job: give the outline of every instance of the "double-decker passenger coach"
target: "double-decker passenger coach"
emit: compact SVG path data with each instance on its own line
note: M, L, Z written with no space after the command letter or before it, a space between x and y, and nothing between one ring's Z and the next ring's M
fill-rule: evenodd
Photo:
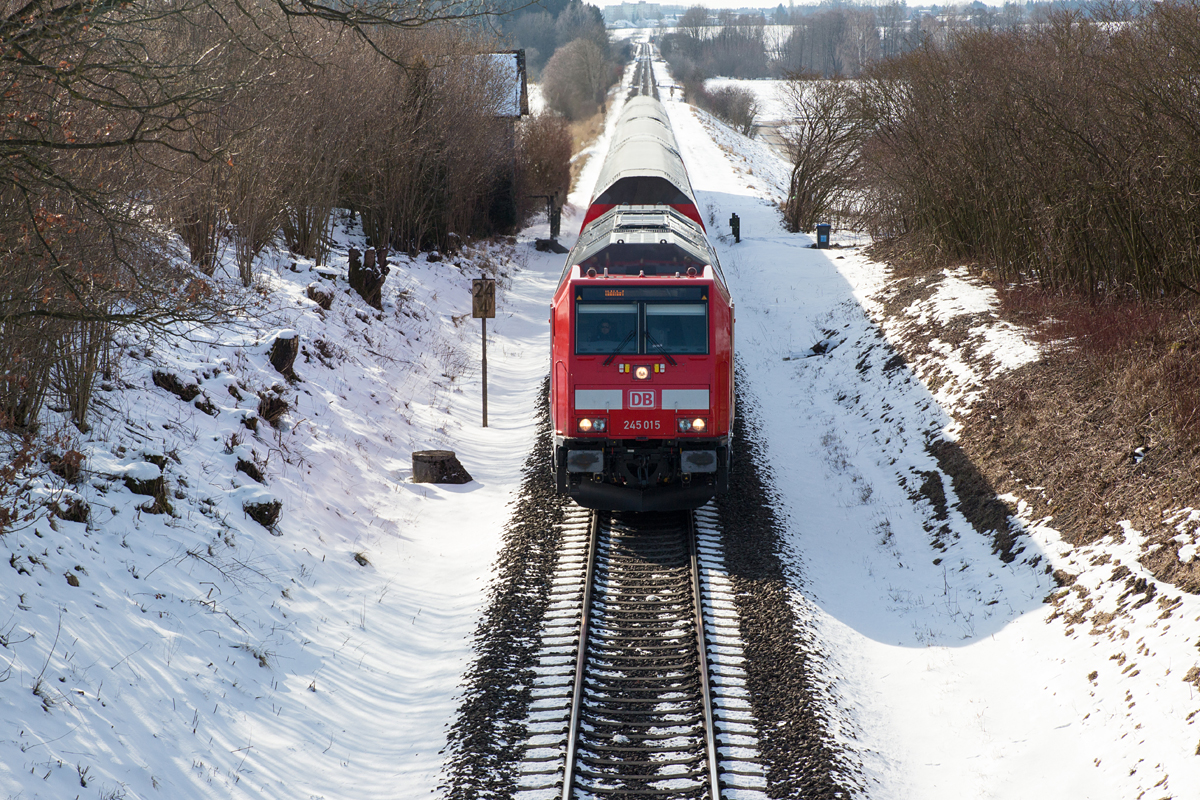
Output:
M571 251L553 301L551 321L552 347L551 407L554 432L554 466L558 490L588 508L642 511L696 508L727 488L730 462L729 439L734 410L733 359L733 305L716 256L697 218L693 199L691 209L672 202L615 203L585 223L578 242ZM637 154L633 161L678 162L676 196L693 197L672 139L670 156ZM629 158L630 152L627 145L609 152L604 171L636 177L611 160ZM659 147L651 140L642 147Z

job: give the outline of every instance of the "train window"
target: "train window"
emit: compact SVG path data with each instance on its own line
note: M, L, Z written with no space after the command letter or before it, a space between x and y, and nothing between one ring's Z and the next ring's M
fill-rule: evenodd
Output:
M576 307L576 354L599 354L636 353L638 345L638 304L625 302L617 303L580 303Z
M646 303L645 308L645 331L641 352L648 354L660 353L683 354L707 354L708 348L707 308L705 303L684 303L658 304Z

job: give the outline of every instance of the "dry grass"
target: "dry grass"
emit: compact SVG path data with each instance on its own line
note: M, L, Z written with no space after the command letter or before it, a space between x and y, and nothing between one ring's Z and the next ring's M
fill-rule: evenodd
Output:
M1033 518L1048 516L1067 541L1081 546L1109 535L1121 535L1120 522L1126 520L1145 535L1150 548L1141 561L1157 578L1190 592L1200 592L1200 562L1180 563L1175 529L1166 515L1179 508L1200 506L1200 316L1200 303L1193 298L1148 304L1116 299L1088 300L1075 295L1009 288L1001 290L1001 316L1035 330L1045 346L1043 359L994 379L974 412L962 419L961 463L939 459L953 478L961 508L970 508L1009 491L1030 503ZM905 258L887 303L895 317L916 299L933 294L939 281L936 271ZM955 342L957 331L933 325L909 332L900 349L910 360L927 350L930 337ZM960 480L960 474L982 478L977 481Z
M572 155L577 154L594 143L603 131L605 116L602 111L588 118L570 123L570 130L572 141ZM571 187L574 191L576 183L585 161L584 159L578 159L571 164Z
M1113 416L1139 426L1148 441L1159 442L1178 439L1182 446L1200 444L1200 308L1200 304L1189 297L1167 302L1148 303L1126 298L1091 299L1075 295L1019 287L1001 291L1002 308L1008 317L1034 327L1044 343L1077 359L1088 381L1110 396Z

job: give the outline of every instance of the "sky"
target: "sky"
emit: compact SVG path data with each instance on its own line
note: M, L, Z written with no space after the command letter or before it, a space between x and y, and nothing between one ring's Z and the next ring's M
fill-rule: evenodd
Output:
M547 224L447 260L396 258L385 286L383 310L368 308L345 285L347 248L365 244L353 218L344 218L327 268L273 249L259 261L255 315L172 339L124 334L122 369L99 390L100 413L90 434L74 433L52 409L42 421L86 456L83 481L30 484L34 502L87 502L87 522L39 519L0 538L0 661L0 799L63 798L427 798L438 789L446 727L453 721L474 631L535 429L531 415L546 368L549 304L563 261L532 246ZM955 508L954 488L924 447L931 436L954 440L989 378L1039 357L1027 332L998 320L995 294L961 269L946 270L935 294L889 319L881 313L890 273L864 253L865 237L835 228L832 250L813 250L811 236L783 231L778 210L789 171L775 153L669 96L664 102L735 299L746 413L759 424L784 529L792 604L826 654L815 666L834 737L860 771L860 796L880 800L1186 797L1200 784L1200 673L1196 648L1200 601L1156 580L1141 567L1138 530L1073 550L1050 519L1031 519L1022 496L1005 498L1019 511L1016 560L1005 564ZM910 366L897 366L887 342L928 318L963 325L988 372L937 340ZM481 427L480 327L470 317L470 282L484 268L498 275L497 317L488 324L488 428ZM574 238L626 91L615 91L606 131L590 150L563 220L564 244ZM412 451L452 448L475 480L457 487L411 483ZM299 337L298 382L289 384L270 367L268 350L280 338ZM155 514L124 480L165 476L173 514ZM1163 510L1179 531L1180 559L1196 555L1200 509ZM253 420L259 393L281 392L291 407L277 429ZM154 372L168 372L203 392L189 403L155 386ZM280 521L268 531L247 515L247 505L281 502ZM944 515L911 489L937 479L948 498ZM1120 568L1158 593L1151 603L1112 576ZM217 278L240 293L231 252ZM309 298L309 286L333 293L328 312ZM238 468L239 461L261 465L263 485ZM1069 590L1049 579L1054 569L1076 576ZM741 219L741 243L729 238L728 218Z

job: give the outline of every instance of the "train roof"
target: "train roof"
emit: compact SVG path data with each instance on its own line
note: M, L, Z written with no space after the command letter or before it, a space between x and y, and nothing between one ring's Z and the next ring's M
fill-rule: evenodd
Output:
M691 202L695 203L694 195L665 109L659 101L650 96L638 96L628 100L618 118L613 139L597 180L593 202L599 202L602 196L622 180L655 177L665 179Z
M572 268L578 265L580 277L590 268L612 275L668 276L686 272L690 266L703 274L705 267L710 268L712 277L724 285L724 278L716 255L704 234L693 221L672 207L665 205L647 206L621 206L608 211L596 219L582 232L576 245L569 253L561 281L569 279Z

